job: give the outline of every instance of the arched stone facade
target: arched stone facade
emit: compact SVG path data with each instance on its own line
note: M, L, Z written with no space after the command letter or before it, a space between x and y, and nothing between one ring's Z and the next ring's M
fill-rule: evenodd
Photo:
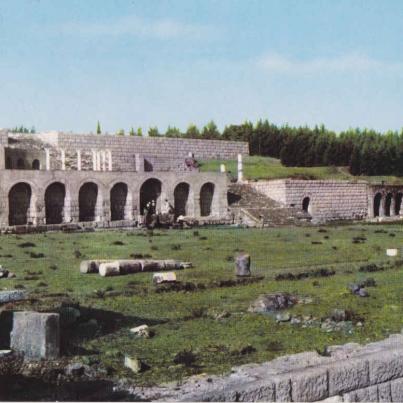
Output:
M142 220L142 208L149 200L156 199L156 212L163 212L166 202L174 207L181 200L181 212L185 207L186 215L203 218L200 213L202 188L206 183L214 184L214 193L210 205L210 217L222 219L227 217L227 176L219 173L198 173L153 172L147 173L126 172L124 178L120 172L91 172L91 176L85 171L40 170L29 170L29 181L26 180L27 170L1 170L0 191L0 227L6 227L10 225L55 225L80 222L90 225L104 226L129 225ZM22 182L28 185L23 192L21 188L17 194L12 193L10 201L9 194L13 186ZM18 198L22 200L18 205L17 212L15 202ZM27 188L31 189L30 197L28 192ZM187 195L186 203L183 198Z

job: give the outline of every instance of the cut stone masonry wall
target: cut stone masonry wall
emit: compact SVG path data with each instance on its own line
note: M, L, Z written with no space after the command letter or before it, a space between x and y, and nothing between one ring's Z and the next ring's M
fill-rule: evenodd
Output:
M369 202L372 202L368 197L370 190L369 185L364 182L354 182L331 180L301 180L285 179L281 180L250 182L250 184L253 188L267 196L289 207L303 208L303 202L305 198L309 198L309 204L308 211L314 219L321 220L363 219L369 215Z
M384 340L362 346L356 343L329 347L327 356L322 356L315 352L308 352L286 356L261 364L251 364L234 368L229 376L198 376L190 378L177 388L172 384L165 387L155 388L151 391L144 391L144 398L163 401L173 400L186 401L296 401L305 402L320 401L330 398L329 401L368 401L375 402L382 401L399 402L403 401L403 335L395 334ZM132 393L140 393L134 388Z

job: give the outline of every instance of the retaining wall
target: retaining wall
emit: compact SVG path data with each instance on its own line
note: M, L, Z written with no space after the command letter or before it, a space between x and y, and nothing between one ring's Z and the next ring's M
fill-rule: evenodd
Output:
M58 147L69 149L110 149L113 153L118 155L124 153L137 153L145 155L186 158L191 151L194 154L195 158L200 160L207 159L233 159L237 157L237 154L249 155L249 150L248 143L242 142L215 140L184 139L174 138L165 138L126 136L75 134L58 133Z
M322 356L315 352L308 352L286 356L261 364L244 365L233 369L230 375L221 377L217 376L191 377L175 390L173 385L153 390L151 394L143 396L154 400L205 401L320 401L330 398L329 401L368 401L375 402L382 401L399 402L403 401L403 336L397 333L382 341L368 344L364 346L354 343L329 347L327 356ZM137 389L132 391L138 393Z
M303 199L309 196L309 206L308 211L315 219L324 220L361 219L368 216L368 184L364 182L360 182L354 183L346 181L326 180L299 180L285 179L283 180L250 182L252 187L269 197L289 207L302 208Z

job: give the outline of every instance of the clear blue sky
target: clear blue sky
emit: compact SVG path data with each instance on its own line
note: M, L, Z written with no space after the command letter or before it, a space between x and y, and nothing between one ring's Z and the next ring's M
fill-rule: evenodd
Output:
M39 130L94 131L98 119L103 129L112 132L120 128L157 126L164 131L169 124L184 129L191 123L203 125L212 118L221 127L227 124L266 118L277 124L312 125L322 123L336 131L352 127L368 127L384 131L388 129L399 130L403 127L403 1L317 0L199 0L122 0L0 0L0 127L9 127L21 124L34 125Z

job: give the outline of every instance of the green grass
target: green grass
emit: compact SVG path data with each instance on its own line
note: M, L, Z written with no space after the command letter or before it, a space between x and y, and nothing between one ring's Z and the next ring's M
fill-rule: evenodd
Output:
M332 166L316 167L284 167L278 159L267 157L253 156L244 158L244 174L245 178L253 180L262 179L281 179L291 177L301 179L327 179L348 180L352 181L363 180L373 183L380 183L382 180L389 184L403 184L403 178L392 176L352 176L346 167L336 167ZM201 171L219 171L220 164L224 163L228 172L235 176L237 172L237 163L234 159L229 161L212 160L201 162Z
M152 237L141 231L109 231L81 234L52 233L17 237L13 235L1 236L1 255L13 255L0 259L3 266L16 273L16 279L0 280L0 287L11 289L17 285L23 285L31 292L32 300L18 305L19 309L55 310L68 298L78 302L80 306L125 315L113 324L108 323L108 332L102 332L91 339L76 341L89 352L76 359L101 363L109 369L111 376L133 378L138 384L149 384L181 379L195 373L223 373L233 366L249 362L261 362L284 354L316 349L321 350L327 345L351 341L364 342L380 339L394 332L399 332L403 324L403 267L398 265L382 272L370 273L358 273L359 266L368 262L386 263L394 260L385 256L385 248L403 245L403 226L398 224L382 225L328 226L325 232L318 232L318 228L236 229L212 228L198 230L200 236L194 235L193 230L175 231L155 231ZM151 281L153 273L143 273L117 277L103 278L96 274L84 275L79 273L79 261L88 258L128 258L133 253L151 254L154 258L171 258L193 262L194 268L176 272L179 280L204 284L207 288L201 291L156 293ZM347 335L339 332L327 333L318 328L304 328L285 323L278 325L272 317L248 312L248 308L258 295L276 291L285 291L313 298L313 303L290 308L289 313L325 317L335 308L351 309L365 320L364 326ZM228 259L240 250L244 250L251 254L253 275L265 275L264 280L254 284L232 287L210 287L215 280L234 279L234 263ZM316 279L320 285L314 285L313 279L294 281L274 281L275 275L285 271L295 272L329 266L336 270L336 276ZM351 295L347 288L348 283L372 276L379 285L375 288L369 288L370 298L361 298ZM123 368L123 354L131 354L142 358L151 368L138 376ZM129 331L130 327L148 323L156 334L152 339L136 339ZM173 362L175 355L182 350L192 350L196 356L195 366L189 368ZM109 288L124 294L115 296L97 297L93 291ZM230 317L217 321L214 315L223 311L231 313ZM364 236L368 239L362 244L352 244L352 237ZM39 272L38 280L23 280L29 272ZM241 349L250 345L257 351L247 354L240 354ZM26 252L44 253L45 258L30 258ZM22 242L33 242L36 247L20 248ZM74 251L81 251L82 257L76 259ZM122 246L112 245L117 240L124 242ZM47 287L39 286L40 281L46 283ZM177 250L172 246L180 244L181 248ZM56 270L51 270L51 265L58 265ZM311 241L323 242L319 246ZM64 297L53 293L66 293Z

